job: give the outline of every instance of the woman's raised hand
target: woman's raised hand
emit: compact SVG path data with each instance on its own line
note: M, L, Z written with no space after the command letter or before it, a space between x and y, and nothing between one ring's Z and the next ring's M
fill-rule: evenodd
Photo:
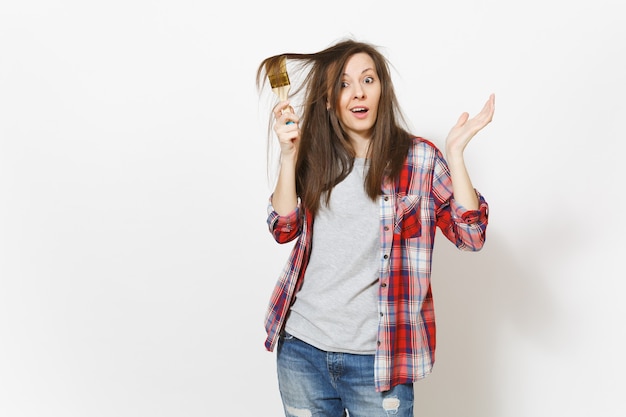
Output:
M469 142L479 131L492 121L493 116L495 109L495 95L491 94L481 111L474 117L470 119L467 112L462 113L457 122L450 131L446 139L446 155L461 155Z
M299 118L293 111L293 110L289 105L289 101L283 101L274 106L273 113L276 120L274 124L273 129L277 136L283 156L295 155L299 146L300 130L298 124Z

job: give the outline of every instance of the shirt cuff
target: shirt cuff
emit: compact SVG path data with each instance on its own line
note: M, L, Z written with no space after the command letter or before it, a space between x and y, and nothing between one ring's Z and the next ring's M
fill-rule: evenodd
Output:
M280 215L275 211L271 202L271 196L268 205L268 213L269 215L268 222L272 227L273 230L283 232L291 232L298 222L299 213L300 209L300 200L298 197L298 204L294 210L289 213L285 215Z
M488 204L479 192L475 190L479 203L479 208L475 210L469 210L457 202L453 198L451 201L451 206L454 218L466 224L485 223L487 222L489 209Z

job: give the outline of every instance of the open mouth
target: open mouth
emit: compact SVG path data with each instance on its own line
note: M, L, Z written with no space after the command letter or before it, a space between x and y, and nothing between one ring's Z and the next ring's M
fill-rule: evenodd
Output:
M359 106L358 107L354 107L350 109L350 111L354 117L356 119L363 120L367 118L369 113L369 107Z

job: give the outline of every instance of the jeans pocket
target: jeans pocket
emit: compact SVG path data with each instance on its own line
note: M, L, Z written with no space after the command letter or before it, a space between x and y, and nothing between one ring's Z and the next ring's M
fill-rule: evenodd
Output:
M293 340L294 338L295 337L286 331L284 329L280 334L279 339L284 341Z

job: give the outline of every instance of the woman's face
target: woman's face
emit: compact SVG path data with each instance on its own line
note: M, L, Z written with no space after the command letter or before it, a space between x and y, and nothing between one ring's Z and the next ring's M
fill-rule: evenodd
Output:
M367 53L358 53L349 58L343 72L337 114L350 138L370 140L377 117L378 106L381 94L381 86L373 59Z

